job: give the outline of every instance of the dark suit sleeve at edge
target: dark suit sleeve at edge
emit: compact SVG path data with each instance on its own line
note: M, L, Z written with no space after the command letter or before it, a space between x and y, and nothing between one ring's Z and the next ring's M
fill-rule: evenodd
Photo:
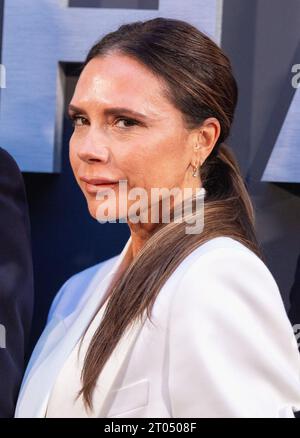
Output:
M24 358L30 330L33 306L33 274L30 235L30 226L25 189L22 175L17 165L13 159L7 152L0 148L0 324L5 327L6 348L0 348L0 418L13 417L19 389L24 371Z

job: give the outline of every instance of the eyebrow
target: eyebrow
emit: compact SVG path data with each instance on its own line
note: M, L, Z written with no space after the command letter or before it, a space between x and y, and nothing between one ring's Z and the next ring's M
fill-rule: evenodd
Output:
M122 113L122 114L130 116L139 118L146 121L151 118L143 114L135 111L125 107L111 107L109 108L105 108L103 111L104 115L116 115ZM84 115L88 115L86 111L78 107L71 104L68 107L68 113L70 114L79 113Z

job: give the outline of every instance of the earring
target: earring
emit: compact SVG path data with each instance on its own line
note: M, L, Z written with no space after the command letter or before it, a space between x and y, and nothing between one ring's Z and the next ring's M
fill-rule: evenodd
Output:
M195 166L193 166L193 170L194 169L192 176L193 175L194 178L195 176L196 178L198 169L200 169L202 165L202 163L201 161L199 167Z

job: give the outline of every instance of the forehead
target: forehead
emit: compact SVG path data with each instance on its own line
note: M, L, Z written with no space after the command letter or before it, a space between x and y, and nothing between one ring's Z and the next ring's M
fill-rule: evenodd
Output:
M72 101L73 105L95 105L99 106L106 105L131 106L135 109L144 110L153 115L158 112L170 111L175 109L163 94L163 82L158 79L151 71L137 61L124 55L114 54L93 58L85 67L82 72L77 83Z

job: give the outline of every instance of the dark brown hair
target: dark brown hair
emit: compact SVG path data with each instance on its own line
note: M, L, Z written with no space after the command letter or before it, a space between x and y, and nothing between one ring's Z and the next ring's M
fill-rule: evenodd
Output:
M81 377L83 384L81 391L85 404L92 409L92 394L99 374L127 327L146 312L151 320L151 309L160 290L170 276L187 255L206 241L218 236L228 236L244 244L262 259L264 259L255 235L253 207L233 152L224 142L228 137L233 119L238 95L238 90L229 59L219 47L207 36L192 25L180 20L158 17L144 22L140 21L123 25L117 30L106 35L90 49L82 68L94 58L115 52L132 57L153 72L162 83L167 97L174 106L181 111L187 128L199 127L206 118L215 117L219 120L221 128L220 136L212 152L201 166L200 173L201 182L206 191L204 214L204 230L198 234L189 234L185 232L186 223L170 223L159 227L156 232L152 235L110 292L108 304L103 318L92 339L87 352ZM199 278L199 294L201 289Z

